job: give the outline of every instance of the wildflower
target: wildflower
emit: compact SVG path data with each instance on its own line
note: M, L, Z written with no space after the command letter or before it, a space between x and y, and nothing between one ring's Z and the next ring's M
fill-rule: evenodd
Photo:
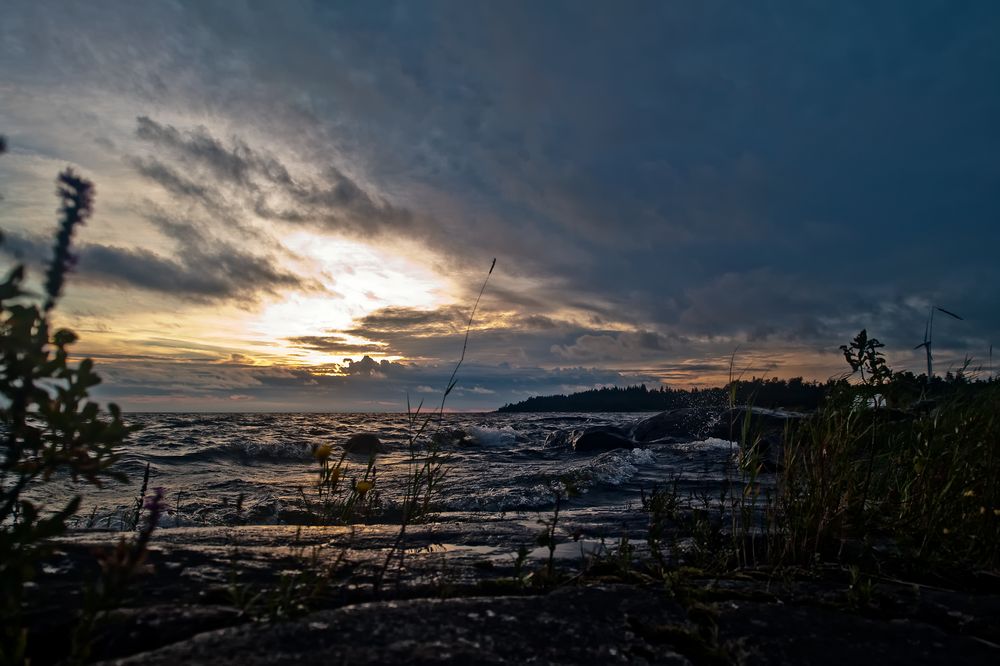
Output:
M963 497L975 497L975 493L973 489L968 489L963 492Z
M48 297L44 306L46 312L52 309L62 292L65 276L76 263L76 255L70 251L72 237L76 226L84 223L92 212L93 194L94 189L92 183L77 176L70 168L59 174L57 192L62 201L60 209L62 216L53 251L54 255L46 275L45 289Z
M365 480L355 482L355 491L360 495L364 495L373 488L374 484L373 482Z
M148 511L147 524L147 529L151 532L153 528L157 525L161 516L167 508L164 498L166 490L162 487L155 487L152 495L144 497L143 508Z
M332 445L327 443L328 444L321 444L315 447L313 451L313 455L315 459L322 461L326 460L330 457L332 450Z
M946 535L950 534L950 532L949 528L943 528L942 532Z

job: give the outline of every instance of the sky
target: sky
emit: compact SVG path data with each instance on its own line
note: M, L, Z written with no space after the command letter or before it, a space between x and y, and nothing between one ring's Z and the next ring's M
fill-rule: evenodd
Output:
M474 320L449 410L490 409L534 395L640 383L681 387L721 385L733 367L744 376L830 378L847 368L838 349L862 328L885 343L890 366L922 371L925 321L932 304L960 313L964 320L934 319L935 370L959 369L966 357L988 374L991 344L1000 341L1000 4L993 2L423 2L47 2L7 0L0 21L0 129L10 149L0 160L0 265L25 262L36 278L43 270L55 228L54 176L68 165L96 183L96 213L77 236L78 262L56 316L81 336L74 353L94 358L104 382L94 393L131 411L403 411L409 403L437 406L462 349L471 310L494 257L497 261Z

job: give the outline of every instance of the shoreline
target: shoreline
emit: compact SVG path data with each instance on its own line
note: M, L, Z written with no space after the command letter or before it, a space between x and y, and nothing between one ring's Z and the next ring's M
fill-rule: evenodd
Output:
M118 663L330 663L465 663L474 654L481 663L523 662L738 663L756 664L869 662L879 656L898 663L929 664L960 657L966 663L995 663L1000 651L1000 579L993 575L953 589L921 582L879 580L863 598L843 567L804 572L751 569L714 576L694 569L681 570L666 584L653 582L637 562L631 570L613 566L613 559L557 558L564 582L538 589L516 581L513 560L477 548L447 543L460 525L411 525L404 569L376 595L371 586L372 576L396 531L382 527L303 528L288 526L174 528L159 530L152 540L146 570L135 579L128 601L109 613L95 636L93 658ZM77 532L60 539L37 582L33 618L33 644L53 648L71 627L65 624L93 561L93 550L113 547L120 533ZM237 607L236 585L256 595L279 595L284 580L302 580L335 561L338 569L326 582L323 592L268 618ZM524 527L510 526L493 541L502 550L507 539L525 533ZM347 539L351 544L345 557L340 552ZM48 662L41 653L35 663Z

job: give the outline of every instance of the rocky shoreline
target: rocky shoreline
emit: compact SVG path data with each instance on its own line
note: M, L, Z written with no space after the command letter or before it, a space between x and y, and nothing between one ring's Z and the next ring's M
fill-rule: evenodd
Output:
M670 663L813 664L870 663L928 664L946 662L994 664L1000 657L1000 580L990 573L953 581L853 580L838 567L807 572L751 570L720 577L680 569L665 582L599 560L565 559L558 564L568 574L557 584L540 588L522 584L508 545L531 531L525 524L501 523L479 538L462 540L462 524L416 525L407 540L406 559L377 593L371 585L396 532L390 527L326 528L261 527L164 529L156 533L146 566L122 607L107 614L96 633L90 657L110 663L174 664L375 663ZM80 532L63 539L33 589L31 624L34 664L60 660L86 578L93 574L93 551L113 547L117 533ZM321 591L306 593L318 571L325 572Z

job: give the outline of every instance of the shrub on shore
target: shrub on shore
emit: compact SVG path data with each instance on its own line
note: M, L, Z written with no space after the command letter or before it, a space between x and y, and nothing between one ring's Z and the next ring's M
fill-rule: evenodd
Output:
M76 227L83 224L92 211L93 185L68 169L57 178L61 218L44 284L45 300L40 306L25 287L25 266L17 265L0 284L0 460L0 663L20 663L25 657L27 634L20 615L25 586L36 574L41 560L50 550L51 539L65 532L68 520L78 509L81 497L77 494L60 507L44 507L26 498L26 491L39 482L70 483L80 481L99 487L106 479L125 479L111 467L117 459L116 451L133 429L125 425L118 407L110 404L106 414L89 397L89 390L100 382L90 359L71 363L69 347L78 339L70 329L54 329L52 317L74 258L70 244Z

